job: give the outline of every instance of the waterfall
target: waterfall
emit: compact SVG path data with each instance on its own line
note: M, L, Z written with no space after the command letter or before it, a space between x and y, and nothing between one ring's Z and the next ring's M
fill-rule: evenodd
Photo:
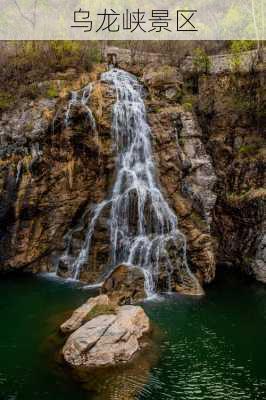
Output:
M110 209L110 227L111 261L110 270L121 263L130 266L136 266L142 269L145 277L145 288L148 296L157 292L160 274L164 274L165 291L171 291L173 284L173 280L186 288L196 288L200 293L200 285L188 266L186 252L186 238L178 228L177 217L170 208L161 191L157 181L150 140L151 130L146 119L146 112L142 94L143 90L136 77L122 70L113 69L103 74L101 80L112 85L116 92L116 102L113 108L112 135L117 151L117 167L116 178L110 198L97 205L91 218L84 243L78 255L72 264L72 277L78 279L83 266L89 261L90 246L96 222L107 205ZM73 98L73 102L77 101L76 94Z
M91 110L88 105L87 106L91 94L92 88L92 84L89 84L82 89L78 91L73 91L72 90L70 99L65 115L65 126L68 127L70 123L71 117L71 111L73 106L82 106L85 110L86 115L90 122L93 130L97 129L96 128L96 123Z

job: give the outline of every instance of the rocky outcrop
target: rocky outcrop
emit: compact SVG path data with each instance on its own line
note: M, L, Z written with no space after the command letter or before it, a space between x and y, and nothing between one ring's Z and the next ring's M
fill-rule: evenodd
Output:
M112 313L99 315L91 319L74 332L67 340L62 352L65 362L75 368L89 368L113 366L130 361L136 353L140 351L142 345L141 341L150 329L150 325L149 320L141 307L128 305L119 307Z
M265 220L264 222L264 226L261 232L261 235L258 237L256 245L256 253L251 265L252 271L254 271L254 273L257 279L258 280L264 283L266 283L266 231Z
M80 307L74 311L71 317L60 326L60 328L61 332L66 333L71 333L81 327L89 313L97 306L106 306L110 304L110 301L107 295L101 295L94 298L91 298L85 303Z
M265 76L262 71L251 74L236 74L200 75L191 104L183 99L189 83L183 82L180 72L176 68L159 63L154 65L148 63L144 67L140 65L134 67L146 89L146 104L152 132L152 145L160 185L167 201L178 216L180 228L187 238L187 256L189 265L201 283L209 282L214 278L216 262L240 266L260 280L265 282L265 190L265 145L263 139L265 121L263 91ZM14 109L1 114L0 129L0 270L26 269L36 271L56 270L63 277L69 277L69 268L79 253L86 238L86 228L91 220L96 205L108 197L114 180L116 152L111 133L111 117L115 94L110 85L99 80L100 74L106 66L98 66L96 71L74 80L72 75L59 74L50 82L40 82L42 86L48 89L53 85L57 92L32 100L24 100ZM137 269L119 266L108 276L110 249L108 230L108 218L111 206L107 204L97 221L95 228L88 262L83 265L80 277L84 282L93 283L108 275L102 290L123 303L133 302L142 298L144 292L143 277ZM73 104L68 115L69 121L66 125L66 115L69 110L69 91L82 89L88 82L92 83L89 106L96 123L95 128L89 119L87 107L81 104ZM177 282L172 282L174 291Z
M178 136L180 155L182 162L183 177L182 184L182 190L191 200L195 209L200 213L202 217L207 223L210 229L212 218L212 210L215 205L217 197L214 191L214 186L217 180L211 158L207 153L202 140L202 132L193 113L181 110L180 115L182 128Z
M10 142L17 146L20 139L25 141L22 154L12 152L3 158L3 186L2 195L6 199L3 203L2 221L8 220L8 224L3 224L2 246L4 247L1 269L25 268L37 271L57 268L58 276L67 277L71 274L71 267L86 239L86 229L93 215L94 205L98 204L105 198L112 185L115 161L115 154L111 134L111 108L114 101L114 93L110 86L97 80L98 76L94 75L87 78L92 80L92 88L89 105L96 123L96 130L88 117L88 109L82 102L70 104L65 93L62 98L23 105L24 113L19 109L14 113L10 112L4 116L2 124L3 137L10 136ZM153 144L160 181L167 197L180 219L180 225L188 240L188 258L201 282L208 282L213 278L215 261L212 242L209 232L209 220L213 199L211 190L213 177L209 160L206 155L193 114L187 113L180 107L175 105L182 94L183 84L176 68L167 66L158 67L155 71L149 66L144 69L142 79L148 90L147 104L153 135ZM89 264L84 264L79 278L89 283L94 283L99 280L109 263L110 245L108 239L108 225L107 220L110 210L107 204L95 226L89 257ZM106 280L103 288L119 298L121 303L136 301L144 297L143 275L136 269L130 269L120 266ZM32 121L28 134L24 134L25 129L24 122ZM157 278L163 292L165 278L163 275ZM179 144L182 139L186 143L184 148ZM68 122L66 127L66 114Z
M83 79L95 81L94 90L91 97L91 106L97 120L97 132L93 131L85 110L81 107L72 107L69 126L64 123L69 101L67 95L51 100L25 101L19 109L9 111L3 114L0 127L2 148L0 167L0 224L1 236L0 253L1 271L14 269L25 268L35 271L54 269L56 259L64 250L65 243L64 236L79 219L88 204L87 212L106 196L114 168L114 153L110 129L111 117L112 94L106 85L97 83L97 74L92 74ZM74 87L85 84L81 81L71 83ZM76 242L83 240L81 233ZM96 276L97 267L94 263Z
M149 103L149 111L158 111L162 106L171 105L176 105L180 100L182 96L183 90L183 85L182 78L180 74L176 68L168 65L159 65L157 64L155 69L154 65L147 65L141 73L141 80L145 86L148 93L148 97L151 101Z
M113 270L105 280L101 288L102 293L107 293L111 299L119 304L130 304L142 300L145 296L145 279L143 271L139 267L123 265L119 265Z
M1 271L16 268L25 268L35 271L57 270L58 275L68 278L71 274L71 266L86 240L87 230L96 205L106 198L112 185L116 155L111 136L111 109L114 102L115 94L111 86L98 80L99 76L94 72L79 82L72 82L77 91L86 79L91 81L89 107L94 119L93 123L86 104L69 99L65 90L58 98L25 103L18 110L5 113L1 121L2 138L11 148L2 157L2 181L2 212ZM208 229L209 208L196 207L195 198L206 192L210 169L200 138L196 136L197 127L191 128L194 122L193 114L186 114L182 108L175 106L182 93L183 84L175 68L167 66L158 67L155 72L149 65L143 72L142 80L149 91L147 102L153 135L154 149L160 181L167 197L180 217L180 225L188 239L188 258L201 282L213 279L215 261ZM108 203L97 220L94 232L88 262L84 263L79 278L85 282L95 283L106 273L109 264L110 248L108 237L108 217L110 210ZM144 297L144 275L136 268L129 269L120 265L105 281L103 290L110 293L122 303L134 302ZM190 197L183 190L184 183L193 181L194 198ZM180 127L187 143L186 148L182 151L177 134ZM162 274L158 279L160 290L165 291L164 283L168 278ZM184 173L187 164L191 166L189 174ZM80 98L84 98L82 93L76 92ZM63 83L57 86L63 90ZM171 285L175 291L175 282Z
M215 191L217 195L217 201L213 211L212 233L218 242L217 253L217 263L222 264L228 264L232 266L238 266L246 272L252 274L259 280L264 281L265 262L263 240L265 229L265 139L265 94L263 90L265 83L265 73L261 72L250 74L223 74L215 77L208 75L202 76L199 81L198 106L198 115L203 133L203 140L206 144L206 148L213 161L217 180Z
M215 248L216 244L211 235L211 221L212 209L215 205L216 197L213 189L216 179L211 159L207 153L202 139L202 133L195 116L192 112L185 111L184 107L178 105L166 96L171 81L180 82L173 85L173 89L182 91L183 84L179 81L180 77L174 68L170 69L169 77L165 79L164 68L158 68L153 79L156 83L152 85L152 89L148 84L149 92L146 101L149 112L148 116L152 131L152 138L153 148L156 159L159 180L169 202L179 218L179 226L186 236L187 242L187 251L189 262L201 283L211 281L215 275L216 255ZM143 80L146 83L147 75L144 71ZM148 77L152 80L150 71ZM156 82L160 82L158 88Z

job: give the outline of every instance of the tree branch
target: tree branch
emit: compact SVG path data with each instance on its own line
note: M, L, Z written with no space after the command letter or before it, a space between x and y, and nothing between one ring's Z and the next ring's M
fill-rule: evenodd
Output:
M23 18L30 23L33 28L35 28L36 22L36 15L38 0L36 0L34 1L33 12L33 17L32 19L30 18L25 14L23 12L17 1L18 0L13 0L14 3L18 11L22 18Z

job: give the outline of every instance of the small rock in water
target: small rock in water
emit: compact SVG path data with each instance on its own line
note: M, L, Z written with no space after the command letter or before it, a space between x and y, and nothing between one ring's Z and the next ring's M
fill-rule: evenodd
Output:
M144 286L145 282L145 279L143 271L141 268L134 266L129 266L122 264L114 269L104 282L102 288L102 293L108 293L109 297L113 300L120 304L130 304L142 300L146 297Z
M139 306L125 305L126 306L117 307L105 314L99 315L91 319L71 334L63 348L63 356L65 361L70 365L74 367L82 367L89 368L94 367L113 366L121 363L130 361L133 357L142 347L142 342L141 340L150 329L150 323L148 318L143 309ZM90 300L99 305L99 298L109 298L106 296L99 296ZM88 307L88 301L84 306ZM82 310L81 306L78 310ZM78 314L76 309L76 315Z

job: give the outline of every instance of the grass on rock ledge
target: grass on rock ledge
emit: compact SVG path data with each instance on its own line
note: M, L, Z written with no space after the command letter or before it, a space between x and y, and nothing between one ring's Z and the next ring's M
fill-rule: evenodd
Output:
M111 304L109 305L95 305L92 309L87 315L84 320L84 322L87 322L101 315L109 315L116 314L117 312L117 306Z

